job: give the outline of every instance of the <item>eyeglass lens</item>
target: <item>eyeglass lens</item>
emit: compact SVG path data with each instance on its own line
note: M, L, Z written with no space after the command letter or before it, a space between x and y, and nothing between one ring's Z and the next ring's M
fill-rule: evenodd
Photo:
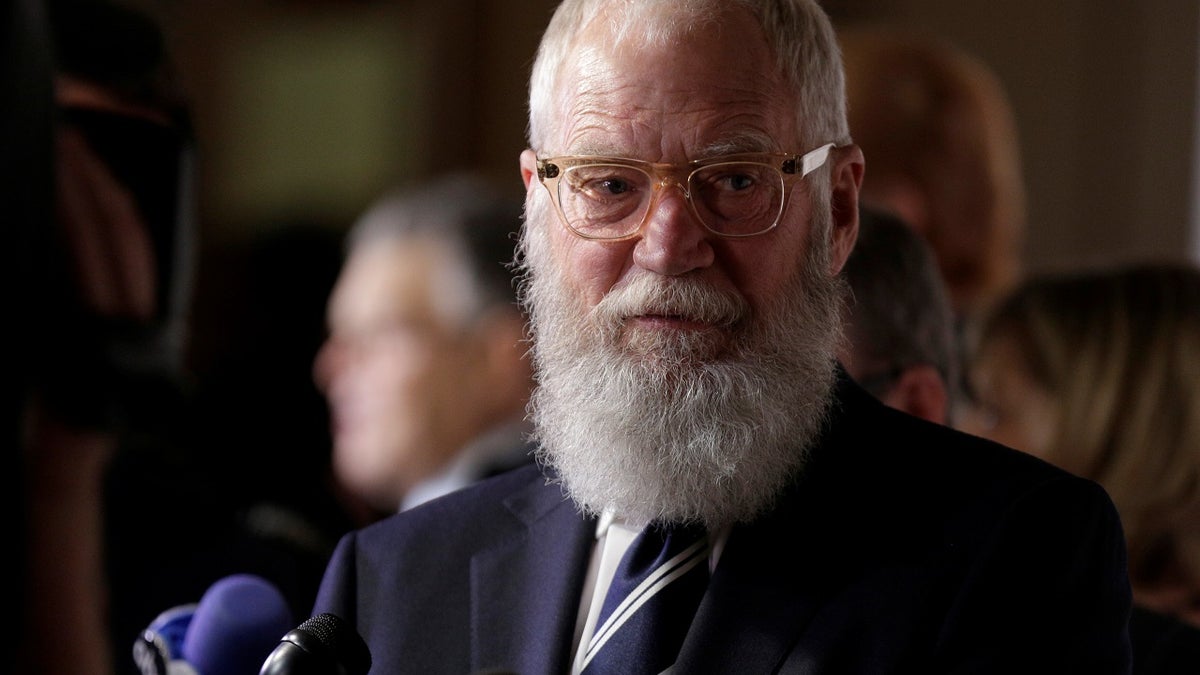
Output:
M616 164L587 164L567 168L558 184L558 200L567 224L585 236L597 238L619 238L635 233L651 207L655 190L666 188L642 168ZM784 191L783 175L774 166L750 162L726 162L699 168L688 177L687 191L693 211L706 227L720 234L737 236L755 234L768 230L775 225L782 207Z

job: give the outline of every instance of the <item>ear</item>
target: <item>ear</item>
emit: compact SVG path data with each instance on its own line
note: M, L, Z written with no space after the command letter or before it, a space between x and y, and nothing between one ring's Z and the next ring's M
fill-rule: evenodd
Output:
M831 193L832 227L831 236L832 250L830 274L836 275L840 272L857 239L859 218L859 192L863 177L865 164L862 151L856 144L835 149L832 159L834 163L831 169Z
M527 191L531 188L531 184L536 176L536 155L532 149L526 149L520 155L519 161L522 179Z
M948 396L946 385L938 371L932 365L923 364L906 367L890 388L883 400L885 404L915 416L940 424L946 424L947 418Z

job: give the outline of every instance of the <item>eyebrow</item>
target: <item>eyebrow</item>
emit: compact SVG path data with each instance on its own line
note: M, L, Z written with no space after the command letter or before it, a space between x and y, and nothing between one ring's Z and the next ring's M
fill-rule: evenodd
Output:
M769 135L758 133L746 133L724 138L709 144L700 149L698 159L728 155L767 153L779 152L777 143Z
M781 152L776 142L769 135L758 133L748 133L724 138L700 147L688 161L702 161L706 159L731 155L772 153ZM611 144L600 144L586 143L569 150L570 155L633 159L640 159L615 149Z

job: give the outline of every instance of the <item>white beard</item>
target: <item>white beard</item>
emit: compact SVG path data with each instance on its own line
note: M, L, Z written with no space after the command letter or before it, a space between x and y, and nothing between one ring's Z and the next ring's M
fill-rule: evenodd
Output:
M530 315L538 384L530 403L538 460L556 471L564 490L586 514L597 515L608 508L634 524L658 521L703 523L710 528L751 520L769 508L802 467L825 422L835 378L835 355L842 332L843 281L822 272L828 269L828 228L814 222L815 243L776 304L755 317L743 299L688 277L635 276L613 290L590 312L569 290L548 249L545 232L530 233L531 228L558 226L553 214L532 206L522 236L522 298ZM723 330L694 333L637 331L624 326L619 318L651 309L720 325Z

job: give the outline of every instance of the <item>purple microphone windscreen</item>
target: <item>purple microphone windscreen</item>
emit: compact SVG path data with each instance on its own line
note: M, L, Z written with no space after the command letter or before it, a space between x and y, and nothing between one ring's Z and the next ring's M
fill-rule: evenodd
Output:
M286 600L275 586L263 578L248 574L237 574L220 579L207 590L199 602L183 642L182 659L195 668L199 675L257 675L264 660L293 625L293 618Z

